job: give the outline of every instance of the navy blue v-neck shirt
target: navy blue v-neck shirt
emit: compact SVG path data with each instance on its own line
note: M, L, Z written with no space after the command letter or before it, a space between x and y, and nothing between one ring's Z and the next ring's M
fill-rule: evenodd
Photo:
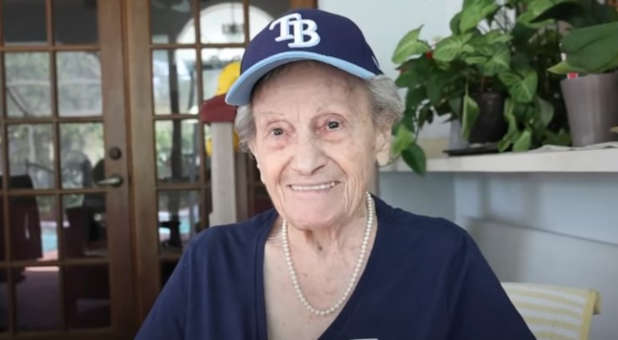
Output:
M340 313L319 339L323 340L358 339L472 339L476 340L491 339L535 339L509 300L497 279L473 241L464 230L446 220L415 215L389 206L375 197L378 226L375 243L364 271L354 291ZM203 340L226 339L268 340L263 275L264 248L267 236L277 216L273 209L242 223L210 228L198 235L185 252L141 327L136 339L147 340L199 339Z

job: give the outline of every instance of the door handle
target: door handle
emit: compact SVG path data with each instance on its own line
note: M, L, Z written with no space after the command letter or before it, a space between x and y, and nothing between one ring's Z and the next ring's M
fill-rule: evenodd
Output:
M109 177L108 177L96 182L97 186L106 186L117 187L121 186L123 182L123 178L119 175L114 174Z

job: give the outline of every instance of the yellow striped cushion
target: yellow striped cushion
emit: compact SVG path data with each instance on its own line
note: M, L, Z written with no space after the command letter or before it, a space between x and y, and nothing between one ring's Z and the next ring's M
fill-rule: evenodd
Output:
M600 314L600 297L598 292L592 289L582 289L539 284L519 283L501 283L510 299L524 319L529 328L539 340L587 340L588 336L592 314Z

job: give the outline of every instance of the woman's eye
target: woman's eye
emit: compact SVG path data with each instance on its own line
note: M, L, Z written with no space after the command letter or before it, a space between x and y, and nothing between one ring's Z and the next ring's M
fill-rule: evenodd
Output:
M271 134L274 136L279 136L283 135L283 129L281 128L274 128L271 130Z
M329 121L327 124L328 129L333 130L338 129L341 125L341 123L337 121Z

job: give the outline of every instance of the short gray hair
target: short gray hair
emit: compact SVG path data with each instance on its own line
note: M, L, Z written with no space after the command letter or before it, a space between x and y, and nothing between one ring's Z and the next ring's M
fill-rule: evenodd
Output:
M389 127L397 123L402 117L404 109L404 105L397 91L397 87L392 79L384 75L376 75L363 81L368 90L370 98L372 118L375 125L380 128ZM255 135L255 124L251 104L247 104L238 107L235 123L235 127L240 140L240 145L243 150L247 150L248 143ZM261 81L267 80L270 74L267 74Z

